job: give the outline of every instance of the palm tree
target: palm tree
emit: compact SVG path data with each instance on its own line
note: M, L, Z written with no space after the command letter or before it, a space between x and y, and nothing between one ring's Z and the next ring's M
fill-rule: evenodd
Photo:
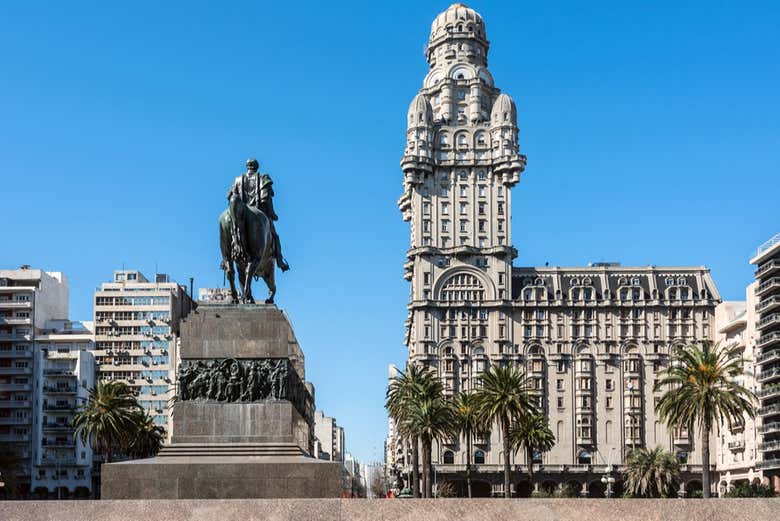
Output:
M489 426L484 424L478 413L478 404L476 394L466 391L456 394L452 401L452 405L454 412L454 429L453 433L458 436L465 435L467 452L466 457L466 470L467 492L469 498L472 498L471 470L472 448L473 437L484 436L489 430Z
M135 419L139 407L136 400L125 383L108 381L110 382L99 382L90 391L85 407L74 415L73 424L75 428L74 437L79 436L83 443L89 442L96 452L103 452L106 463L110 462L111 450L125 448L131 440L132 435L136 432Z
M546 452L552 449L555 444L555 437L549 426L547 418L542 414L531 414L526 416L512 426L509 435L510 442L513 451L523 448L525 449L529 472L529 479L532 489L534 485L533 464L534 452Z
M399 426L399 432L418 437L422 446L423 487L424 497L429 498L433 497L432 491L433 487L432 472L432 445L434 440L440 440L447 436L453 431L454 421L454 415L452 407L440 396L427 396L420 400L411 403L408 412Z
M145 411L139 410L134 412L133 419L135 430L133 437L128 446L128 452L131 458L148 458L156 456L161 449L165 438L165 428L155 424L152 417Z
M696 427L701 430L701 446L703 497L710 498L710 457L709 453L710 435L712 427L725 421L730 428L743 421L744 415L755 417L754 403L756 399L753 393L734 380L742 371L741 350L735 346L722 346L718 344L713 347L690 345L680 348L674 353L671 366L661 374L657 389L664 385L668 389L656 406L656 410L661 420L673 429L685 428L692 433Z
M477 405L480 418L487 423L498 423L502 433L504 460L504 489L506 498L511 498L510 479L510 456L511 446L509 433L512 423L523 420L527 416L537 412L527 393L528 385L524 373L519 369L513 366L503 366L493 365L480 375L480 388L477 392Z
M400 425L404 422L413 404L420 401L426 397L440 396L442 392L441 383L430 370L410 362L407 366L406 372L401 372L388 386L385 406L390 417ZM414 497L420 498L419 453L419 437L413 433L408 435L412 448L412 481L411 486Z
M625 478L625 486L627 491L636 496L655 498L668 497L679 477L680 470L678 461L673 454L659 446L654 449L637 448L631 452L626 461L626 465L623 471Z

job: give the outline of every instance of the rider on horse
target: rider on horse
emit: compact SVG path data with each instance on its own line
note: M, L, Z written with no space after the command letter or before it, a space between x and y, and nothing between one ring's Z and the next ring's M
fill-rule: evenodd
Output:
M243 213L243 205L237 204L239 201L264 213L269 220L274 246L274 254L277 266L283 271L287 271L289 266L282 256L280 240L273 224L278 218L273 207L273 182L268 174L258 174L259 164L256 159L250 159L246 161L247 172L235 179L227 195L229 203L235 217L234 240L241 251L235 253L246 252L250 251L247 241L246 219Z

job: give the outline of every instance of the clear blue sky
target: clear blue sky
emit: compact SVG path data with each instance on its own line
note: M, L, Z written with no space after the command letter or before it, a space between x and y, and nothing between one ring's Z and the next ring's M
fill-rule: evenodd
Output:
M386 428L383 400L388 364L405 361L402 338L408 287L401 275L409 229L394 205L403 185L398 162L403 149L406 111L426 72L423 50L433 17L450 2L254 2L42 3L30 1L5 4L0 21L0 215L3 225L0 267L32 266L65 272L70 278L72 319L90 319L93 288L124 265L152 274L156 267L183 282L193 275L197 287L222 285L215 223L228 187L248 156L257 156L276 182L280 233L293 270L280 276L278 304L289 312L307 358L307 375L317 388L317 404L346 428L348 449L361 458L380 457ZM741 299L752 272L747 262L754 248L780 229L777 177L780 161L780 2L712 2L473 2L487 21L491 70L499 87L517 100L522 149L528 156L528 170L514 192L514 241L520 252L516 265L582 265L599 259L632 264L708 265L725 299Z

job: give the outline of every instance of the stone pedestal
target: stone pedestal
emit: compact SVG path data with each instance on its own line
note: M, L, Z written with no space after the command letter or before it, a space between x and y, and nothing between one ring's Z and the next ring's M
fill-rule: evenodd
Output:
M181 363L177 385L177 401L173 410L171 441L156 458L103 465L101 493L104 499L289 498L338 497L341 492L341 464L312 459L314 398L312 386L305 382L304 357L286 315L273 305L202 305L181 324Z

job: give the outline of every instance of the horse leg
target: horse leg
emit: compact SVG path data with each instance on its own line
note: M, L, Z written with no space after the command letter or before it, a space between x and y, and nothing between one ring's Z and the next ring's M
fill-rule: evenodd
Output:
M252 260L247 265L245 274L246 278L247 291L246 295L248 303L254 303L254 299L251 290L252 281L253 277L258 265L258 260Z
M242 263L236 261L236 270L238 273L238 278L241 291L241 295L240 302L245 303L246 301L247 289L246 285L245 270L246 266Z
M224 270L230 285L231 295L233 303L238 303L238 296L235 285L235 277L234 264L231 253L231 241L230 232L225 228L229 226L229 221L224 223L221 217L219 229L220 247L222 255L222 261L220 267Z
M228 260L226 264L228 268L227 269L226 273L230 288L231 296L233 303L238 303L238 295L235 283L235 277L234 264L232 260Z
M268 287L269 292L269 296L264 303L268 304L273 304L276 291L275 280L275 271L273 261L269 266L264 273L263 278Z

